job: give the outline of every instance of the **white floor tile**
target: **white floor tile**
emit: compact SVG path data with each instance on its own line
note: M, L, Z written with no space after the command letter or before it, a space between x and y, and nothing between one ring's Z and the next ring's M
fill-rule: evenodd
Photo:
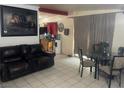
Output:
M0 87L9 88L17 88L15 87L22 88L106 88L108 87L106 82L104 78L102 77L101 76L99 80L95 79L94 78L94 72L92 73L90 73L89 68L84 68L84 71L82 79L80 76L80 73L78 73L79 61L79 59L74 57L68 57L64 55L57 55L55 58L55 65L50 68L40 71L21 77L17 79L6 82L0 82ZM117 88L119 87L117 82L114 79L112 82L112 88ZM122 73L122 87L124 87L124 73Z

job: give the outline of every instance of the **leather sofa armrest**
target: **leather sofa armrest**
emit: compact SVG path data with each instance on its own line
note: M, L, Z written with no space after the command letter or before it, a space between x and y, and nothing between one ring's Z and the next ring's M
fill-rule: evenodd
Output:
M46 52L42 52L43 56L48 56L53 57L57 54L54 53Z
M1 64L1 72L0 73L1 81L5 81L8 80L8 73L7 75L8 71L7 66L5 64L1 63L0 66Z

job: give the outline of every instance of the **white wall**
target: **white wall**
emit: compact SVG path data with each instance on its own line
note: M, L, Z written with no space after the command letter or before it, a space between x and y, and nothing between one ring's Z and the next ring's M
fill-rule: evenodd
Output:
M69 28L69 35L67 36L64 35L64 32L59 32L58 30L58 34L61 34L62 38L61 40L62 42L62 54L71 55L73 55L74 45L73 47L74 41L74 26L73 19L71 18L60 16L54 16L56 17L49 18L42 20L44 19L40 20L40 24L46 23L49 22L57 22L59 25L59 23L63 23L65 28Z
M8 46L22 44L34 44L39 43L39 36L23 36L9 37L1 37L1 30L0 32L0 47L3 46ZM25 4L14 4L16 5L12 4L14 5L6 5L9 6L17 7L24 8L38 11L38 7L30 5L25 5L27 4L23 5ZM39 29L38 28L38 30L39 30Z
M64 22L65 28L69 28L69 35L67 36L62 33L62 53L68 55L73 55L74 51L73 52L74 48L74 26L73 19L69 18L67 19L63 19L62 22L63 24Z
M119 47L124 47L124 13L118 13L116 14L115 25L115 29L114 33L113 42L112 51L116 53L117 52Z

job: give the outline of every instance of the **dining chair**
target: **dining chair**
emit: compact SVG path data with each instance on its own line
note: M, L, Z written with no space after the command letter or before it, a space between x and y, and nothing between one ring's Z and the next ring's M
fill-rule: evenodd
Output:
M117 77L119 77L119 87L121 87L121 74L122 70L124 67L124 56L113 56L112 60L110 60L110 64L106 65L98 65L98 79L99 77L99 73L100 71L106 74L107 75L107 79L108 83L107 81L108 85L108 88L112 87L111 86L111 82L113 78L114 80L115 75Z
M96 69L95 63L96 62L90 59L84 59L83 56L83 50L82 49L78 49L78 53L80 61L79 68L79 74L81 69L81 76L80 74L81 78L83 74L83 68L86 67L90 67L90 72L92 72L92 67L95 67ZM94 78L96 78L96 70L95 68L95 73Z

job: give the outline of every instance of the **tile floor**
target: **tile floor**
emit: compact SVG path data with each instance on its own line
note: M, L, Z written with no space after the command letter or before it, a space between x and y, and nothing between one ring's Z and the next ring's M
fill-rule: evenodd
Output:
M107 88L107 83L106 83L104 78L102 77L100 77L100 80L98 80L94 79L94 73L90 73L89 69L85 68L84 73L82 78L80 78L80 74L78 73L79 59L74 57L68 57L64 55L59 55L55 57L55 65L53 67L40 71L24 76L17 79L6 82L0 82L0 87L5 88ZM112 86L113 88L117 88L119 87L117 82L113 80L112 82ZM122 77L122 87L124 87L124 74Z

